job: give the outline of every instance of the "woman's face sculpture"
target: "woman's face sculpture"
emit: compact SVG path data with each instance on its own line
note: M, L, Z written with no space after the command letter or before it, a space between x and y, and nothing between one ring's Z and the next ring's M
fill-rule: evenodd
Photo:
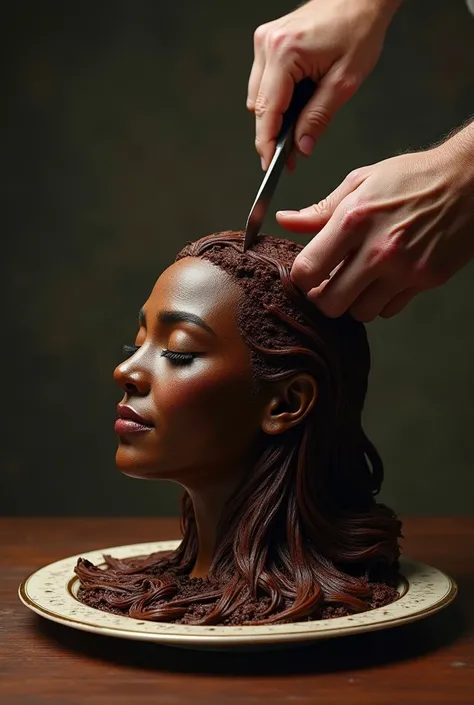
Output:
M330 321L317 312L291 284L290 266L300 248L294 243L262 236L248 253L242 253L243 233L223 232L192 242L178 254L178 260L161 275L143 308L134 353L116 369L115 377L125 396L119 405L117 465L125 474L142 478L175 480L184 486L182 510L183 542L170 556L150 557L154 581L143 581L144 565L131 568L110 562L111 606L121 605L132 618L172 621L182 617L201 624L238 623L243 594L256 601L254 619L270 622L299 620L339 606L351 613L369 608L374 598L365 576L392 575L399 552L400 523L391 510L373 499L383 480L382 460L362 429L361 418L370 359L364 327L347 316ZM82 563L76 570L93 604L103 587L104 572ZM159 576L171 568L181 576L210 577L210 585L197 582L187 594L173 571L163 584Z
M137 477L172 479L192 488L213 481L218 473L244 470L261 429L265 405L265 393L255 394L249 351L238 330L237 315L241 293L239 286L223 271L205 260L189 257L172 265L161 275L140 314L140 326L136 341L136 352L116 369L114 378L125 394L118 408L119 414L116 429L120 439L117 455L117 465L125 474Z

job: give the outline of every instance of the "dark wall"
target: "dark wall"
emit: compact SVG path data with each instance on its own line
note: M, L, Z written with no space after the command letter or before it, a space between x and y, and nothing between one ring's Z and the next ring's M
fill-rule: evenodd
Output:
M246 85L252 58L252 35L256 25L292 10L292 3L279 0L224 2L218 0L158 2L153 0L69 3L47 1L13 3L3 21L2 47L8 52L2 111L4 215L12 215L3 242L4 283L8 284L2 371L4 434L0 508L6 514L170 514L176 511L177 488L161 483L147 484L122 477L114 467L115 438L112 429L117 393L110 378L123 342L134 341L137 312L155 280L185 241L216 230L242 227L261 175L253 144L253 121L245 109ZM472 511L474 491L474 372L474 270L471 265L441 289L423 295L396 319L370 324L374 364L366 416L367 431L385 458L387 479L383 498L402 512L462 513ZM474 21L461 0L407 0L392 26L381 61L369 80L333 123L312 157L282 183L274 201L275 209L301 207L325 196L351 169L435 141L474 112ZM274 236L282 233L270 216L265 229Z

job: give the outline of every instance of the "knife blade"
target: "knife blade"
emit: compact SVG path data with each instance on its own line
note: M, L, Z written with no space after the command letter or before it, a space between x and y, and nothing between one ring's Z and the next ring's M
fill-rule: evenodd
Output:
M275 153L263 179L249 214L246 225L243 248L244 253L251 246L260 231L270 203L282 172L293 146L295 124L300 113L314 93L316 86L315 82L308 78L296 84L290 105L283 117L282 127L276 141Z

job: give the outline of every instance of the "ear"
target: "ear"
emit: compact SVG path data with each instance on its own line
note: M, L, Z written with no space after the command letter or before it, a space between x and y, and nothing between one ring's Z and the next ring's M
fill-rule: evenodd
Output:
M270 398L264 409L261 425L262 430L269 435L276 435L281 434L302 422L314 407L317 397L317 385L315 380L311 375L304 373L292 375L289 379L270 384Z

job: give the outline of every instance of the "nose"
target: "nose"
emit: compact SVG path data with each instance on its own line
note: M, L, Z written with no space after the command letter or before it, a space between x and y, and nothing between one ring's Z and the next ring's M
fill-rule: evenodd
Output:
M114 372L114 381L123 391L132 396L146 396L150 390L150 381L149 376L146 370L138 365L136 360L135 362L133 357L117 366Z

